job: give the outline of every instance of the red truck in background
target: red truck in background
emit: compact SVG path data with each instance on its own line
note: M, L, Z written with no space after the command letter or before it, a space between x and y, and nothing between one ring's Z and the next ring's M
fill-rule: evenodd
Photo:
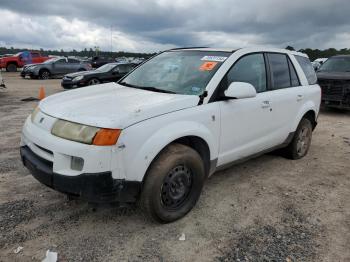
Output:
M0 58L0 69L6 68L4 69L9 72L13 72L17 71L17 68L21 68L22 67L26 64L34 64L41 63L49 59L50 59L50 57L44 56L42 56L40 52L34 51L23 51L12 56L8 56L6 57Z

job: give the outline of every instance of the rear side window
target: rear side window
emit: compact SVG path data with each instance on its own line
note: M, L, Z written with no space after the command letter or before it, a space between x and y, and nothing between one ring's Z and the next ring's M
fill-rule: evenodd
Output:
M289 71L289 67L287 57L286 55L282 54L269 53L268 55L269 65L270 63L271 77L272 85L271 89L274 90L291 87L291 80Z
M68 58L68 63L78 63L81 61L74 59Z
M291 84L293 87L300 86L300 82L298 78L297 74L293 65L289 58L288 59L289 68L290 70Z
M227 87L233 82L246 82L252 84L255 88L258 93L266 91L266 76L265 63L263 54L250 54L252 55L247 55L241 58L233 67L227 74Z
M118 66L119 72L120 73L128 73L130 71L129 66L130 65L120 65Z
M295 57L302 69L308 81L309 85L313 85L317 83L317 77L314 69L310 61L307 57L299 56L296 55Z

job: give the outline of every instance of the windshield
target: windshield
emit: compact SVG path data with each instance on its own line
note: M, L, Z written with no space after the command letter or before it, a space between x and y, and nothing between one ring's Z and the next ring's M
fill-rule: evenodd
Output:
M199 95L203 93L208 83L215 73L226 59L232 54L228 52L194 51L195 50L179 50L177 51L170 51L159 54L139 67L120 82L122 85L154 91L162 91L170 93L193 95Z
M329 59L320 67L319 71L334 72L350 72L350 57L334 57Z
M51 63L55 61L59 60L59 58L51 58L43 62L45 64Z
M115 66L116 68L116 64L106 64L96 69L95 71L102 72L107 72L114 68Z

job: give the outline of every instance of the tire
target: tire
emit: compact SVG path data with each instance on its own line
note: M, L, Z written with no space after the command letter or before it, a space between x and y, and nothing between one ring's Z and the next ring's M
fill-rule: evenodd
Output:
M186 215L195 205L200 195L205 179L205 170L203 162L200 156L196 151L189 147L181 144L171 144L162 151L152 163L146 175L141 194L140 201L141 208L145 214L153 220L162 223L168 223L179 219Z
M311 121L309 119L303 118L300 122L295 133L293 138L291 142L284 150L285 156L291 159L295 160L303 158L308 152L309 149L311 144L312 136L312 132L313 130Z
M50 72L48 70L44 69L42 70L40 70L39 74L39 78L45 80L50 78Z
M93 78L88 81L88 85L95 85L100 84L100 80L96 78Z
M17 65L13 63L11 63L7 65L6 70L8 72L16 72L17 70Z

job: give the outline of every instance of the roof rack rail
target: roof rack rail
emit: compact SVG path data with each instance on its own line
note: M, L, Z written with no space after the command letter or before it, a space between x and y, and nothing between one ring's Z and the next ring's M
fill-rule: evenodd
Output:
M182 47L169 49L168 51L174 50L189 49L196 49L207 48L209 47L205 47L201 46L202 47Z

